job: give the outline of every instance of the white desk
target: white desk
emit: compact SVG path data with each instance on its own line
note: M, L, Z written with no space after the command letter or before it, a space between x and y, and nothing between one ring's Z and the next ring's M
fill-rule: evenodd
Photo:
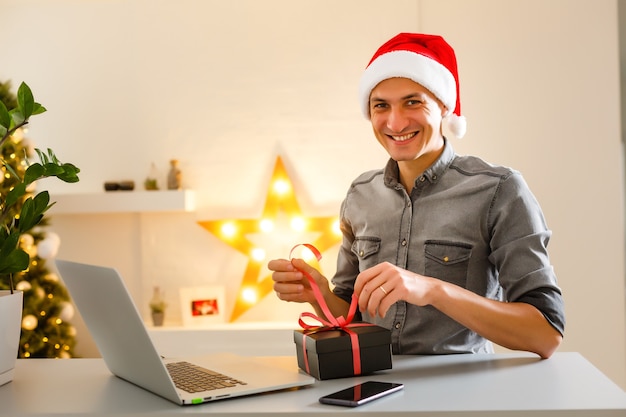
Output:
M558 353L548 360L539 360L535 355L521 354L426 356L395 356L393 369L370 376L323 381L302 389L221 401L202 405L181 407L111 375L101 359L20 359L17 364L14 381L0 388L0 415L13 417L50 415L67 416L87 415L104 416L169 416L201 413L234 416L252 415L295 416L304 417L317 414L340 415L356 411L370 415L383 416L401 415L446 417L451 416L583 416L587 417L626 416L626 393L577 353ZM368 379L403 382L406 386L404 391L354 409L319 404L317 400L320 396ZM295 367L295 357L270 357L278 366Z

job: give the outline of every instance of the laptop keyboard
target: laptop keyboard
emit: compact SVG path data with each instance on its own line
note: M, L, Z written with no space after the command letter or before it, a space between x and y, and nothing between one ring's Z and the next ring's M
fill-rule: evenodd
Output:
M183 361L180 362L174 362L166 364L167 369L175 383L176 387L190 393L194 393L219 389L247 384L244 382L230 377L190 363Z

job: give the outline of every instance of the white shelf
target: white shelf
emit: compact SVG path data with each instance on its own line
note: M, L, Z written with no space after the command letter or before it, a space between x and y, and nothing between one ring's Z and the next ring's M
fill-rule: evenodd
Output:
M169 212L190 212L195 210L195 192L191 190L176 190L156 191L116 191L93 193L67 194L59 194L51 195L51 202L57 203L46 213L50 215L65 214L98 213Z

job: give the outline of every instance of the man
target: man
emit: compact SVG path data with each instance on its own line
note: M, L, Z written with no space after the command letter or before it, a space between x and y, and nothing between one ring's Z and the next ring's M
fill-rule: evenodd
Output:
M327 279L301 259L269 261L268 267L273 271L274 289L280 299L287 301L308 302L321 314L320 308L302 271L308 272L315 280L333 314L346 316L352 295L356 295L363 320L388 328L392 331L392 349L395 354L433 354L493 351L492 342L511 349L529 351L548 359L561 343L565 324L562 295L547 253L547 246L551 233L547 227L540 207L518 171L489 164L475 157L456 155L444 131L461 138L465 132L465 120L461 115L456 57L452 48L439 36L402 33L381 46L368 65L361 79L359 92L364 115L370 119L375 137L391 158L384 169L364 173L353 182L341 206L341 225L343 236L332 291Z

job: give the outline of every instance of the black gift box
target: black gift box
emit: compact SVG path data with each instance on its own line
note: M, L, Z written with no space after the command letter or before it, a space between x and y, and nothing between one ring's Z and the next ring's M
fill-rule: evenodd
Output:
M296 345L298 365L301 369L319 380L347 377L355 376L351 337L347 332L339 329L328 330L324 329L315 331L299 330L294 330L294 341ZM361 364L361 375L368 374L380 370L392 368L391 349L391 334L390 330L374 325L350 327L348 329L358 335ZM306 359L303 349L303 343L306 348ZM306 360L308 360L308 373L307 371Z

